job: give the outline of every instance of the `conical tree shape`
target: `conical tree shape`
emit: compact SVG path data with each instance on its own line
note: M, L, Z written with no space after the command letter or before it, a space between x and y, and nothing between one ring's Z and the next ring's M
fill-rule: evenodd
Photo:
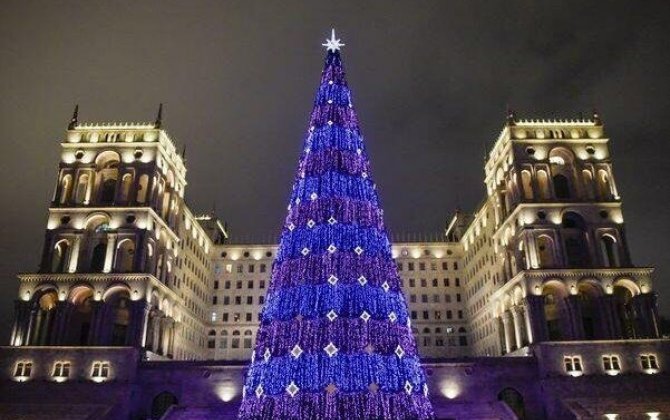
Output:
M347 419L426 419L434 416L427 396L427 387L410 324L407 305L402 292L374 182L338 49L328 52L297 173L271 277L251 364L245 381L244 396L239 415L240 419Z

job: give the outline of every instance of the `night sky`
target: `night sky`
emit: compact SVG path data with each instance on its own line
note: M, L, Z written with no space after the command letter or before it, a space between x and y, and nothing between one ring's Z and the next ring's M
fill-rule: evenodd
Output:
M655 283L663 313L670 314L670 262L668 256L670 188L667 160L670 138L670 8L667 1L552 1L376 1L279 1L33 2L4 0L0 6L0 113L2 201L3 222L0 226L0 343L5 344L17 285L15 274L37 269L48 205L53 192L61 142L75 102L80 104L80 121L153 121L159 101L165 104L164 125L180 148L187 145L187 201L196 212L211 209L214 202L219 216L228 221L234 240L274 241L285 214L285 209L325 53L321 44L334 26L345 44L343 55L389 227L393 234L438 235L455 207L471 212L484 197L483 154L500 132L508 105L522 118L573 118L597 106L605 123L613 154L615 179L624 202L628 239L636 266L656 265Z

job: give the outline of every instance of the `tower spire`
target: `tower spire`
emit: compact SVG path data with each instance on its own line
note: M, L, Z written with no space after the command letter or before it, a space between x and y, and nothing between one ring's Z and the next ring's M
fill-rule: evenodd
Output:
M68 130L71 130L75 128L78 123L78 116L79 106L80 105L76 104L70 121L68 125Z
M159 106L156 119L154 123L154 127L158 129L160 129L162 125L163 104L164 103L160 103Z

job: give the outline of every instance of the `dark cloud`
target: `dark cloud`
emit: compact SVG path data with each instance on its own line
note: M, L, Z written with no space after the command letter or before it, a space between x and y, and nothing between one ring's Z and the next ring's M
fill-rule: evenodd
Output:
M54 185L60 141L74 103L81 103L81 120L153 120L158 102L165 102L165 126L179 144L188 146L187 200L194 209L209 209L214 201L235 236L268 240L280 225L324 56L320 44L332 25L338 29L345 43L345 64L392 232L440 233L447 215L456 207L471 211L483 197L483 150L498 136L508 104L527 117L572 117L597 105L605 119L614 155L616 179L624 200L631 250L637 265L657 265L656 281L664 313L670 312L669 264L662 245L670 235L666 208L670 205L667 164L670 103L670 54L667 44L670 15L666 1L629 2L537 1L387 1L281 2L45 2L3 1L0 10L0 128L3 143L0 170L4 222L0 231L2 314L8 321L16 288L15 272L34 270L38 261L47 207Z

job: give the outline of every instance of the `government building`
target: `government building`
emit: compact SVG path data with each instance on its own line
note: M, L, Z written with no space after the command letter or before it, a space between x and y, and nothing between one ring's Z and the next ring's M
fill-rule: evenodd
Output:
M578 120L523 120L510 113L487 155L483 176L485 191L481 204L471 212L456 212L446 219L443 237L425 242L394 242L392 247L418 348L428 378L429 394L438 419L663 419L670 415L670 340L661 338L652 267L636 267L630 257L621 199L612 165L607 133L598 115ZM187 170L185 157L164 129L161 109L153 123L82 123L76 108L63 139L38 271L20 274L9 345L1 347L0 418L43 419L157 419L235 418L243 395L244 369L253 355L255 338L278 244L236 242L217 214L196 212L186 204ZM451 209L429 209L447 216Z

